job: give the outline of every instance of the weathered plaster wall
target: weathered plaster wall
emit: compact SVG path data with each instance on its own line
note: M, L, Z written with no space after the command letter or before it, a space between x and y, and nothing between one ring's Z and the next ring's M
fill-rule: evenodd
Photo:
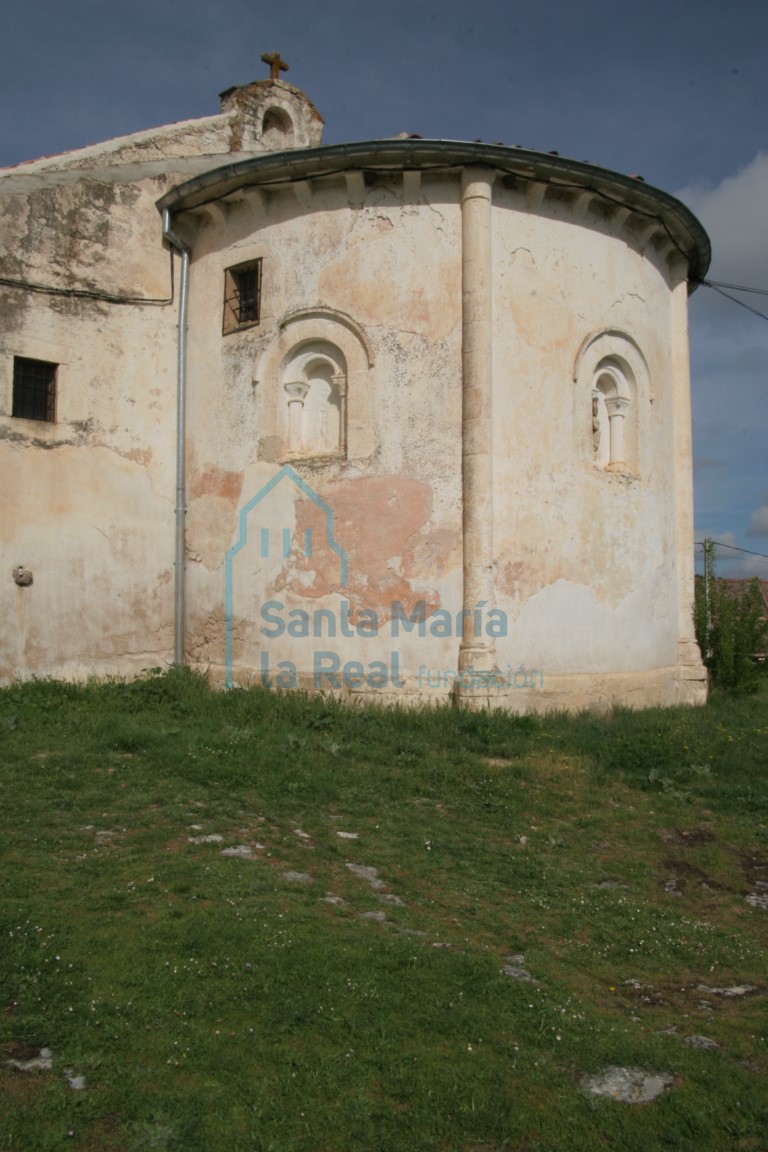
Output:
M0 486L5 498L0 537L5 572L0 584L0 608L7 622L0 649L0 677L86 673L94 670L129 673L167 659L172 641L172 597L173 469L175 422L175 335L171 305L114 305L101 300L35 292L0 285L4 319L0 337ZM56 288L164 299L171 295L169 257L160 244L156 179L122 187L90 181L33 192L26 201L16 196L3 198L3 274ZM56 422L12 418L13 357L17 356L57 363ZM10 578L11 568L21 563L34 572L34 585L19 589Z
M232 619L231 671L236 679L329 688L333 680L315 676L319 649L371 668L374 660L389 669L387 684L351 683L353 690L392 688L392 652L397 652L397 696L433 699L450 696L460 640L456 619L462 607L461 348L461 224L458 177L392 176L367 185L337 178L242 192L185 219L194 252L191 295L190 456L190 645L196 659L219 671L226 659L225 622ZM594 200L498 185L493 192L492 223L494 599L478 617L484 630L493 606L503 611L508 630L495 633L498 665L507 682L498 699L514 708L623 698L639 703L687 698L676 669L679 633L670 268L642 225ZM331 340L349 348L365 341L369 361L350 376L348 459L297 457L288 450L286 425L276 418L292 347L303 340ZM599 467L593 451L591 362L605 352L625 358L635 392L626 422L632 459L625 467ZM259 257L263 262L263 306L260 326L221 337L221 299L225 267ZM323 513L289 480L250 511L244 532L239 514L287 462L335 513L336 541L348 552L349 580L342 588L334 549L302 554L305 530L322 537ZM423 601L428 615L424 630L392 626L393 601L408 615ZM513 673L524 668L529 689L516 691ZM348 602L352 634L338 635ZM227 551L235 546L229 589L226 593ZM365 629L371 612L376 612L376 635Z
M645 670L673 665L677 659L672 428L673 407L668 272L652 251L640 252L604 215L588 209L576 215L543 198L534 217L523 193L501 191L494 220L496 249L495 467L498 597L510 620L510 636L499 648L506 662L542 669L551 675ZM591 381L577 379L576 359L584 340L599 333L637 364L637 392L626 420L637 425L637 461L615 473L594 464L591 432Z
M132 673L173 659L173 592L176 417L177 258L174 285L171 256L162 241L157 199L175 183L221 164L225 154L240 160L264 151L262 119L271 108L282 109L296 145L321 142L322 119L304 95L282 82L263 81L229 91L220 115L144 132L0 172L0 345L0 485L4 506L0 527L0 548L5 570L0 583L0 612L5 622L0 639L0 679L49 674ZM14 356L57 364L55 422L12 417ZM10 574L21 564L33 573L33 584L18 588ZM272 146L286 142L273 132Z
M450 697L474 650L461 647L462 605L485 637L492 627L499 683L474 699L515 708L701 700L706 684L690 630L690 420L685 323L685 262L673 261L657 220L581 190L509 177L475 164L436 171L343 171L280 184L256 179L173 219L192 247L188 341L186 641L189 658L225 679L433 701ZM270 148L319 143L321 119L301 93L278 80L228 91L219 116L146 133L0 174L0 259L6 284L0 284L0 481L6 504L0 535L7 576L0 583L0 678L46 674L129 673L173 659L177 313L179 260L163 246L156 200L181 180ZM21 420L10 415L14 355L58 364L56 422ZM253 259L263 262L260 323L222 335L225 270ZM475 540L484 603L467 605L468 505L489 519ZM484 454L482 468L467 465L468 428ZM18 588L11 574L20 564L33 573L33 584ZM486 467L492 478L488 491L468 491ZM309 378L327 389L319 408ZM119 304L83 293L132 298ZM492 541L485 571L481 543Z
M194 561L189 571L191 648L202 661L220 666L223 657L224 559L238 532L237 511L289 460L336 514L336 538L349 555L349 584L342 596L336 557L318 551L306 558L296 546L289 557L257 557L235 588L235 663L246 678L257 667L264 642L252 604L279 600L284 610L331 608L338 618L345 597L354 611L375 611L382 632L388 633L393 601L411 613L416 603L461 605L460 476L461 351L458 209L455 181L436 182L428 195L406 196L401 180L388 180L369 189L364 206L352 203L344 179L315 183L310 200L302 203L291 186L202 215L194 241L190 318L190 475L193 486L212 474L218 460L228 460L227 479L189 506L189 539ZM348 449L346 459L296 460L270 431L271 409L284 403L284 367L294 349L314 340L339 347L348 370ZM254 258L263 259L262 323L256 328L221 336L221 299L225 267ZM276 541L285 526L298 541L318 510L295 489L269 510L257 509ZM285 634L269 650L305 673L318 644ZM383 637L345 637L343 660L371 661L380 652ZM399 647L412 664L423 645L407 636ZM445 660L453 660L452 644L437 645Z

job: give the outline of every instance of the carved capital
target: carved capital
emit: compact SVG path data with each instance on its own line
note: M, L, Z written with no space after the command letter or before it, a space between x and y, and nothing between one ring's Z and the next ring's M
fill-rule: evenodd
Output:
M309 384L300 381L288 382L284 384L284 388L287 395L289 405L295 403L303 404L309 389Z
M624 397L608 397L605 401L607 411L610 417L619 416L624 417L630 405L629 399Z

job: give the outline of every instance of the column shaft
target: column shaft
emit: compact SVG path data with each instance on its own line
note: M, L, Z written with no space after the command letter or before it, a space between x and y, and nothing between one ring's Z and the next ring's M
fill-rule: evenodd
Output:
M689 666L688 678L702 682L698 693L702 699L705 692L706 675L696 641L693 620L694 586L694 533L692 435L690 380L690 362L688 328L688 296L686 275L681 271L681 278L673 290L671 308L675 471L678 626L678 665Z
M462 175L461 198L462 230L462 433L463 545L463 608L467 614L484 602L483 619L493 604L493 480L492 457L492 186L495 173L481 168L467 168ZM466 630L459 650L459 669L490 670L497 664L493 638L473 635L473 614L464 616Z

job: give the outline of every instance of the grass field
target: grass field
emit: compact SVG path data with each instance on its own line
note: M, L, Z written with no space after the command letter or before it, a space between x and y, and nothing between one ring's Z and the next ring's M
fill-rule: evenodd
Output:
M187 1152L498 1152L503 1149L542 1152L768 1149L768 692L740 699L715 697L706 708L537 718L443 710L404 712L344 708L328 700L253 691L214 692L197 676L172 672L129 683L79 686L41 681L0 690L0 1151L183 1149ZM673 1082L653 1104L633 1105L585 1094L581 1079L613 1064L669 1074ZM50 1049L50 1067L22 1067ZM695 1035L718 1047L693 1047Z

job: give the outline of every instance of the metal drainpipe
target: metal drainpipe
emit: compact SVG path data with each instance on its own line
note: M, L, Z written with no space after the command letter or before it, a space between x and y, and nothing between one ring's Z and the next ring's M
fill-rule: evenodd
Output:
M185 664L185 528L186 504L185 451L186 419L186 336L189 269L191 250L171 228L171 212L166 208L163 212L163 236L182 256L178 324L177 351L177 426L175 536L175 592L174 615L174 662L178 667Z

